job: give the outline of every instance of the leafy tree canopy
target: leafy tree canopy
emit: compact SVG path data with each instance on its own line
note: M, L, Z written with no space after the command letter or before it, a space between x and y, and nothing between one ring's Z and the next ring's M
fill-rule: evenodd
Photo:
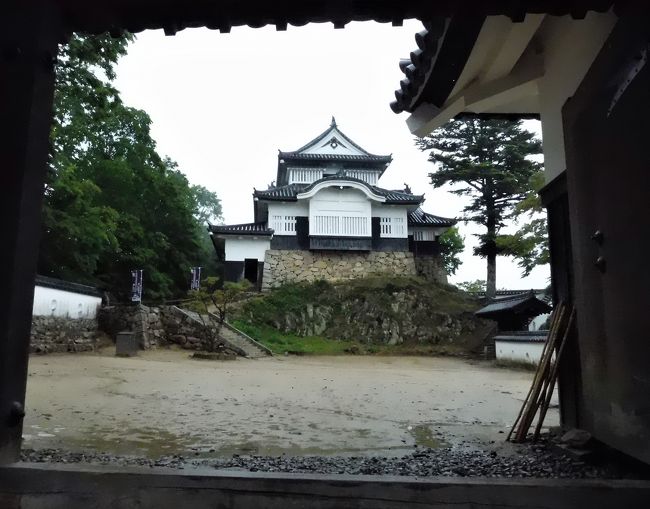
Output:
M120 297L126 296L130 287L130 268L144 269L144 299L156 300L185 294L189 267L197 265L214 266L214 253L205 247L210 244L204 221L218 219L221 214L220 202L215 194L200 186L191 186L173 161L158 154L150 131L151 119L144 111L126 106L112 83L115 77L115 66L120 56L124 55L132 35L114 39L107 35L92 37L74 35L68 44L62 47L57 65L50 166L45 193L42 240L39 271L44 274L100 285Z
M497 245L501 253L515 258L524 276L529 275L535 267L550 263L550 257L548 245L548 238L547 221L538 192L543 186L545 182L543 174L539 172L531 176L530 190L522 201L516 205L513 216L524 223L513 235L500 235L497 239Z
M455 274L462 262L459 256L464 251L464 238L461 236L457 227L451 227L439 236L440 252L446 272L450 275Z
M467 292L474 292L472 293L484 292L486 289L486 280L474 280L472 281L468 281L460 282L455 285L460 289Z
M496 119L486 120L473 118L464 120L453 120L427 137L416 139L416 144L422 151L429 151L429 159L437 168L429 175L434 188L450 184L452 193L470 198L463 212L463 219L482 225L486 228L474 253L487 259L487 294L493 296L496 290L496 256L501 252L497 241L500 230L515 211L516 205L526 198L531 190L531 178L542 171L541 165L531 157L541 153L541 142L531 133L523 128L521 121Z

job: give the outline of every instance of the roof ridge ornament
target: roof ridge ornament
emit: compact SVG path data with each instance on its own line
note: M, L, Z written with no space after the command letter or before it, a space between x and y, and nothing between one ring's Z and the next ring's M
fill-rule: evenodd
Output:
M330 127L334 127L333 128L337 127L337 124L334 116L332 114L332 118L331 122Z

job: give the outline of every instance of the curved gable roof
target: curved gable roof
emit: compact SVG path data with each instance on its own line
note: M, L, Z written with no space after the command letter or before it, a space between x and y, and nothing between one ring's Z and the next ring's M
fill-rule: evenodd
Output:
M307 193L315 187L324 183L330 182L336 186L335 182L350 183L360 184L366 188L368 192L381 197L385 199L384 203L389 204L414 205L419 205L424 199L424 195L414 195L400 191L384 189L376 186L372 186L363 180L342 175L333 175L318 180L310 184L290 184L285 186L277 187L261 191L257 190L254 191L254 197L260 200L277 201L296 201L299 194Z
M376 162L384 162L388 163L393 160L391 155L378 155L370 153L357 144L340 130L336 123L334 116L328 129L324 131L316 137L295 151L279 151L279 159L314 159L325 160L329 159L338 160L366 160Z

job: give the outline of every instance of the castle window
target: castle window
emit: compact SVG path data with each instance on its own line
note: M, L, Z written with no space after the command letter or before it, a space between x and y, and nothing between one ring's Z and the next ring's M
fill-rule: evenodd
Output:
M280 215L274 215L270 217L269 227L274 230L275 235L294 235L296 232L296 216Z
M380 237L386 237L401 238L406 237L405 230L405 225L404 218L400 217L380 217Z

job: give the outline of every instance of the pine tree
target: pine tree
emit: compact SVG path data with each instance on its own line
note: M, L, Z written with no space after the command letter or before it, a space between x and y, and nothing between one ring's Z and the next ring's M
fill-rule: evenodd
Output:
M499 245L499 231L515 210L515 206L525 198L529 192L534 175L541 172L541 165L531 157L541 153L541 142L530 132L523 128L521 121L498 119L485 120L473 118L464 120L453 120L427 137L416 140L416 144L422 151L430 151L429 160L437 166L429 176L435 189L450 183L453 194L469 197L471 202L464 208L463 220L477 223L485 227L485 233L479 236L480 242L474 253L487 259L487 296L494 296L496 292L496 256L504 253Z

